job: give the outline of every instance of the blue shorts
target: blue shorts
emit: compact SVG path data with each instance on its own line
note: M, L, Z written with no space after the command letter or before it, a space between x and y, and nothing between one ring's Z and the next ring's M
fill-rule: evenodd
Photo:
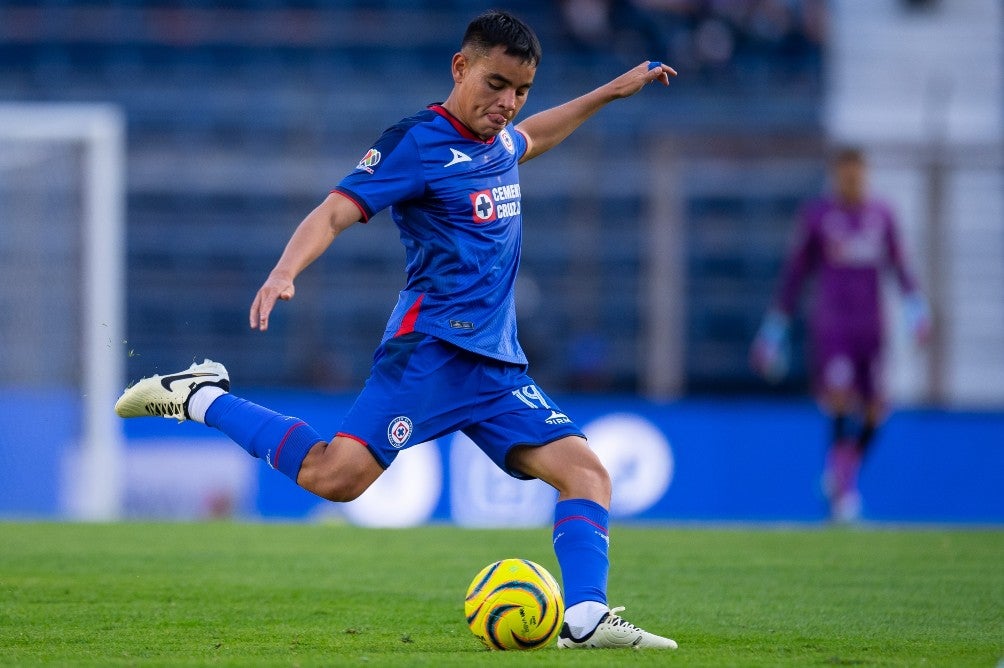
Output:
M515 478L530 479L528 475L508 467L507 456L515 446L540 446L570 435L583 436L582 432L543 391L539 390L522 366L486 358L425 334L415 332L385 341L376 352L370 377L343 421L338 434L364 443L382 467L387 468L402 449L461 430L504 471Z

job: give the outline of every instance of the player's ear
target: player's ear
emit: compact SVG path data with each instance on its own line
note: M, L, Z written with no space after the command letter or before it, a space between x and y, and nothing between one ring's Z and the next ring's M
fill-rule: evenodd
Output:
M469 64L467 57L462 52L458 52L453 56L452 65L452 73L455 84L460 84L462 81L467 71Z

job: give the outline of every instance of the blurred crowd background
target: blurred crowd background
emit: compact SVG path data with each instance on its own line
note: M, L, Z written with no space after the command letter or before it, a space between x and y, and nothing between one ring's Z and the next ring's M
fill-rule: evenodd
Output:
M0 102L112 102L123 109L127 124L127 374L131 379L207 356L224 361L245 386L290 386L339 391L359 388L403 278L403 251L387 213L346 233L298 282L298 300L281 307L267 336L248 330L247 307L293 228L353 166L385 127L449 93L449 62L470 17L494 3L453 0L245 0L224 3L190 0L96 2L88 0L2 0L0 12ZM827 1L821 0L511 0L501 3L534 25L545 53L525 115L581 94L643 60L664 60L681 72L668 90L654 89L604 110L560 149L522 168L525 252L518 295L521 333L536 379L551 391L644 393L653 396L804 393L806 374L797 336L792 375L774 388L757 379L747 364L748 345L771 298L798 206L825 187L825 154L835 139L827 128L827 95L834 88L832 26L836 9L914 21L937 20L962 0Z

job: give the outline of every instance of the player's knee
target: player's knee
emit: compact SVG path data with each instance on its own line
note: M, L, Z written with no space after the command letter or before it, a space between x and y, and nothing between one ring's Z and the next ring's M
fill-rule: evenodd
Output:
M345 486L331 489L324 498L330 501L335 502L344 503L353 501L359 497L365 490L351 487L343 487Z
M383 469L365 449L354 441L336 439L330 444L320 445L309 453L302 465L296 481L300 486L325 499L336 502L347 502L357 499L382 474Z
M594 489L596 494L609 500L612 493L612 484L610 476L607 470L598 459L593 465L587 468L587 472L585 475L588 480L589 486Z
M612 492L612 483L609 473L596 455L589 457L582 457L575 466L569 467L568 474L559 485L559 491L569 496L577 498L589 498L608 505Z
M340 467L333 466L327 461L323 465L303 466L296 481L300 486L322 498L335 502L347 502L357 499L369 486L371 480L362 476L351 475Z
M369 484L357 479L351 479L337 474L325 477L317 481L312 491L316 494L327 500L335 502L349 502L355 500L368 488Z

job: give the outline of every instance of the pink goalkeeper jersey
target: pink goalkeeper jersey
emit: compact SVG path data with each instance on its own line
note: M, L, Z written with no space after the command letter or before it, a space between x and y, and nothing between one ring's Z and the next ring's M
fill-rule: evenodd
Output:
M828 196L808 203L801 212L796 240L783 272L777 306L787 314L793 313L804 283L811 274L816 278L815 298L810 308L810 325L813 337L819 340L851 338L880 345L882 333L881 276L887 268L893 269L904 294L916 290L916 281L907 267L898 236L897 225L891 210L882 202L870 200L858 207L845 205Z

